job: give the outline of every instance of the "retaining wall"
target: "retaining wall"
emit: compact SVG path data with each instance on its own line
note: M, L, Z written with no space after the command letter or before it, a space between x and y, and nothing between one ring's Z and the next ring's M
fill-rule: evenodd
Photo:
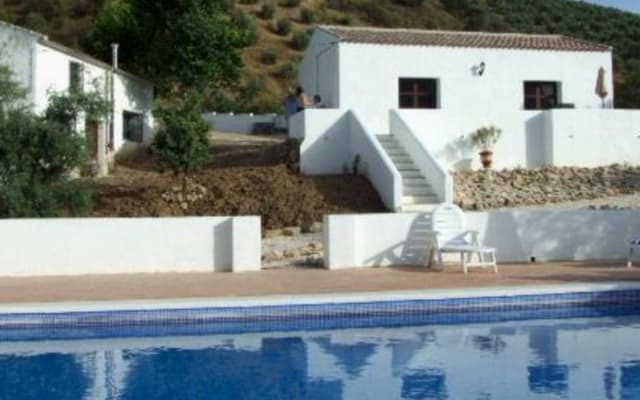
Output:
M546 210L522 209L516 210L466 213L467 229L479 231L484 244L497 248L498 261L504 263L518 263L529 262L533 256L537 262L556 261L588 261L622 260L627 256L629 240L640 233L640 210ZM428 233L431 229L431 214L368 214L364 215L333 215L325 217L325 264L330 269L400 265L425 265Z
M237 272L261 270L261 226L259 217L188 217L181 218L35 219L13 220L0 220L0 241L3 245L0 254L0 276L33 276L181 272Z

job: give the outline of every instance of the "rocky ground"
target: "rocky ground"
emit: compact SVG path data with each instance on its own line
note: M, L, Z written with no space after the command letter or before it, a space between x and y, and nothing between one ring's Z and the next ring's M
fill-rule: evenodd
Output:
M466 210L480 210L501 208L526 207L598 208L640 208L640 167L612 165L606 167L592 168L546 167L532 170L520 169L497 171L469 171L454 173L456 196L455 202Z
M212 138L212 161L207 167L193 175L186 193L181 193L181 182L168 173L160 173L155 170L151 156L145 151L121 161L111 176L94 180L95 198L94 216L117 217L231 215L260 215L265 229L280 229L292 226L302 227L307 232L314 222L321 222L324 214L337 213L382 212L386 210L377 193L365 178L350 175L307 177L299 175L296 171L297 161L297 146L281 137L258 137L250 135L234 135L214 134Z

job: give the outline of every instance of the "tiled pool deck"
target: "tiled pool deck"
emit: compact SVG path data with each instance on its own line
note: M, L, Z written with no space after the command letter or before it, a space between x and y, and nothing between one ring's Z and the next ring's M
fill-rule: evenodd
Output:
M501 265L498 275L488 270L474 270L466 277L460 269L452 266L443 271L434 271L418 267L404 267L331 271L319 269L283 269L241 274L210 273L176 274L156 274L66 277L26 278L0 278L0 303L82 302L87 301L169 299L252 297L282 295L344 293L492 287L617 282L640 282L640 268L627 269L621 262L606 264L580 263L556 263L529 265Z

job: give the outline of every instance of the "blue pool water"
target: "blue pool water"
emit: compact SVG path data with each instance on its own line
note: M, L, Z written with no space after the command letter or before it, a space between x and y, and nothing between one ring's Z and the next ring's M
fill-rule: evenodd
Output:
M309 399L313 400L406 399L640 399L640 315L619 315L607 317L547 319L446 325L441 324L284 332L71 340L0 341L0 399L139 399L143 400L216 399Z

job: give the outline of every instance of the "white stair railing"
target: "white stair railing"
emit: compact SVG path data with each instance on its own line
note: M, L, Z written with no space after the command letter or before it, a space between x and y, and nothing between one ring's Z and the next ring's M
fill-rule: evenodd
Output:
M431 185L440 202L447 203L451 203L454 201L453 178L444 167L440 164L409 127L396 110L390 110L390 132L396 139L409 155L415 166Z
M359 157L360 165L362 165L364 174L376 189L380 195L382 200L389 209L393 211L398 211L401 209L403 192L401 175L393 162L376 138L365 126L355 111L350 111L350 138L352 155L352 159Z

